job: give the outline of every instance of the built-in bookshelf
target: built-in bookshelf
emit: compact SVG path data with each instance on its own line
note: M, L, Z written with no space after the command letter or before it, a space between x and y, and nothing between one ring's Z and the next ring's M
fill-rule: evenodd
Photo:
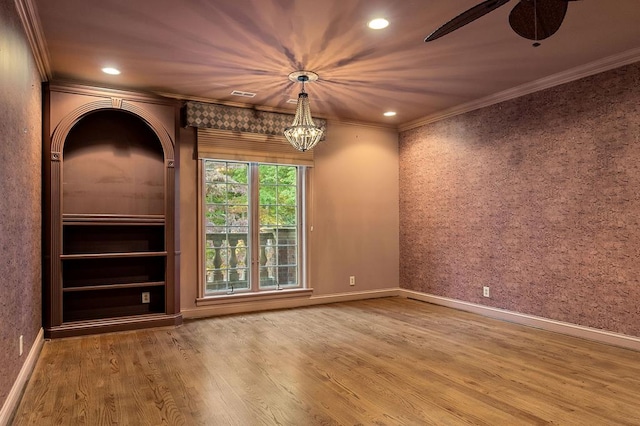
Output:
M50 337L56 337L179 323L181 319L177 294L175 204L174 190L175 184L173 140L160 121L144 108L145 104L138 99L127 101L127 97L96 100L99 89L63 87L60 91L50 89L45 95L45 117L61 116L55 105L65 106L71 100L88 102L69 112L68 119L63 118L45 144L48 160L44 173L52 179L45 185L47 192L45 212L48 216L45 243L45 332ZM165 108L176 109L170 102ZM150 110L159 108L155 103Z
M63 215L63 238L61 259L62 263L63 303L63 321L72 321L156 313L164 313L166 259L164 218L160 216L74 215ZM142 303L142 292L149 293L149 302Z

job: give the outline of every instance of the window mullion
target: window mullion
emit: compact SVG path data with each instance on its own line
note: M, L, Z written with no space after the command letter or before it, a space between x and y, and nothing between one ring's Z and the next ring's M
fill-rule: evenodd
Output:
M251 272L250 276L251 284L251 291L255 292L259 290L260 278L260 230L259 201L259 176L257 163L251 163L250 168L249 204L250 212L250 227L251 241L250 245L251 249Z

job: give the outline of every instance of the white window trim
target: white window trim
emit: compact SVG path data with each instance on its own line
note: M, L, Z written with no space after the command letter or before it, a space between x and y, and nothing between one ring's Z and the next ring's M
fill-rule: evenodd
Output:
M309 288L296 288L294 289L289 289L262 291L257 293L250 292L236 293L228 295L221 295L200 297L196 299L196 306L226 305L227 304L246 303L261 300L266 300L283 299L304 297L306 296L310 297L313 293L313 289Z
M249 163L251 168L254 164L271 164L266 162L257 162L249 160L230 160L202 157L197 160L198 183L197 202L197 209L199 218L197 227L198 261L198 296L196 300L196 306L201 306L245 302L256 300L282 299L297 297L311 296L314 290L308 286L307 209L309 167L298 164L274 163L274 165L290 165L299 167L297 187L299 196L298 205L298 287L286 287L279 289L259 290L259 279L254 279L254 269L258 269L259 278L259 267L253 268L254 253L251 259L252 265L249 272L250 290L238 290L233 293L206 295L205 290L206 273L205 254L205 234L206 224L204 194L205 183L204 162L206 160ZM251 238L250 243L253 251L253 246L258 248ZM250 207L250 216L253 216L252 210ZM255 182L250 182L251 188Z

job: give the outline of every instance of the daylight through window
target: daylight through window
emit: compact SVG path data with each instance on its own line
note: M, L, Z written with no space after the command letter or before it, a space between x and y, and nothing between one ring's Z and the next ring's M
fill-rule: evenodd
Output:
M303 179L303 167L298 166L224 161L205 159L203 163L204 261L204 296L285 289L303 287L301 261L301 214Z

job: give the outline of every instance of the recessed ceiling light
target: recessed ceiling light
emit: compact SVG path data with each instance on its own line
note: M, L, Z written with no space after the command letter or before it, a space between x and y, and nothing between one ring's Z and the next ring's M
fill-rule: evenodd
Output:
M102 71L107 74L114 75L118 75L121 73L120 70L117 69L112 67L104 67L106 68L102 68Z
M372 20L368 23L368 27L372 29L382 29L386 28L389 24L389 23L390 22L383 18L377 18Z
M383 115L387 117L391 117L396 116L396 112L394 111L388 111L383 114Z

